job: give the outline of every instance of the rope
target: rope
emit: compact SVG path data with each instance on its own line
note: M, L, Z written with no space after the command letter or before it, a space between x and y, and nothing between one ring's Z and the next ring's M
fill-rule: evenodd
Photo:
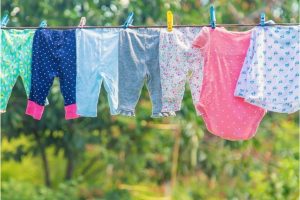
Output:
M76 28L84 29L103 28L124 28L121 26L85 26L81 27L75 26L54 26L50 27L43 27L43 29L78 29ZM259 24L217 24L216 27L249 27L260 26ZM131 29L140 28L167 28L167 26L165 25L151 25L149 26L130 26L127 28L133 28ZM267 24L263 26L299 26L300 24L300 23L278 23L276 24ZM210 23L206 25L173 25L173 28L188 27L211 27ZM37 29L41 27L39 27L1 27L1 29Z

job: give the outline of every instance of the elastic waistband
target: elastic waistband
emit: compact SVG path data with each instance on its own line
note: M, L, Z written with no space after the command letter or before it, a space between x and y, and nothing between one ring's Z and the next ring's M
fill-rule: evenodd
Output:
M34 34L36 30L37 29L22 29L24 30L16 29L1 29L1 32L5 32L11 35L15 35L30 34Z
M38 29L35 34L34 36L34 40L43 41L50 44L51 43L53 43L54 46L57 47L61 46L65 41L76 42L76 34L75 29L60 30L54 29Z
M119 28L99 28L85 29L77 28L76 31L84 31L88 32L103 33L109 33L113 32L112 33L116 32L117 33L121 31L123 29Z
M160 32L160 29L156 28L142 28L132 29L128 28L126 29L122 29L121 32L122 33L126 32L135 34L140 35L158 36L159 36Z
M48 39L52 40L57 43L59 41L61 41L67 39L74 39L76 34L75 29L60 30L54 29L37 29L35 35L35 37L38 36L42 38L50 38Z
M67 29L63 30L53 29L38 29L37 28L36 33L39 33L49 35L59 35L70 34L74 34L76 29Z
M275 26L265 26L261 27L261 26L254 27L258 29L269 30L286 30L284 31L289 30L293 30L300 31L300 25L294 26L288 26L279 25Z
M120 31L120 29L116 28L106 28L104 29L76 29L76 36L83 36L92 35L96 37L100 36L101 37L103 35L119 35Z
M161 34L171 35L182 34L193 34L195 35L200 33L201 29L201 27L176 27L170 32L168 32L167 29L163 29L161 30Z

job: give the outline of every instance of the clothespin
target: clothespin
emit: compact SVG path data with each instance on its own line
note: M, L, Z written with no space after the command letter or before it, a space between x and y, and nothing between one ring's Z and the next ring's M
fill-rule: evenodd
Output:
M260 15L260 24L261 26L265 26L265 14L263 11Z
M82 27L86 25L86 17L81 17L78 27Z
M1 27L6 27L7 24L9 20L8 13L6 13L3 17L1 21Z
M215 9L213 5L211 5L210 8L210 24L213 30L214 28L215 30L216 24L216 22Z
M273 20L269 20L265 22L265 25L269 25L276 24Z
M171 32L173 28L173 15L171 11L167 11L167 28L168 32Z
M122 26L122 27L126 29L127 27L128 29L128 26L132 25L134 13L132 12L130 12L125 22Z
M40 28L44 28L47 27L47 20L42 20L39 26Z

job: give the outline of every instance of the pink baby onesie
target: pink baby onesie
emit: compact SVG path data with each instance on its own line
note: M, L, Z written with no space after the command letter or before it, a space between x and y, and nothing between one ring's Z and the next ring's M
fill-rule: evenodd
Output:
M229 31L222 27L214 29L204 27L193 43L194 46L200 49L204 57L203 86L200 95L200 100L197 106L198 110L202 115L208 130L212 133L222 138L230 140L245 140L254 136L259 125L259 124L266 112L264 109L257 107L246 102L241 98L234 96L234 92L239 75L250 43L251 31L241 32L237 32Z

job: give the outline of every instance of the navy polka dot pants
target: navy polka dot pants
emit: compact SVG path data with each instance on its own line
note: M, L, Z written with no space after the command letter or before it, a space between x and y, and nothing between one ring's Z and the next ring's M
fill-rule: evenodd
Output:
M32 57L32 69L31 86L29 98L27 105L26 113L35 119L40 120L43 114L46 98L53 83L54 78L58 77L60 81L60 87L64 98L65 110L65 119L73 119L79 117L76 113L76 93L75 95L76 87L76 45L75 30L62 30L38 29L35 33L33 40Z

